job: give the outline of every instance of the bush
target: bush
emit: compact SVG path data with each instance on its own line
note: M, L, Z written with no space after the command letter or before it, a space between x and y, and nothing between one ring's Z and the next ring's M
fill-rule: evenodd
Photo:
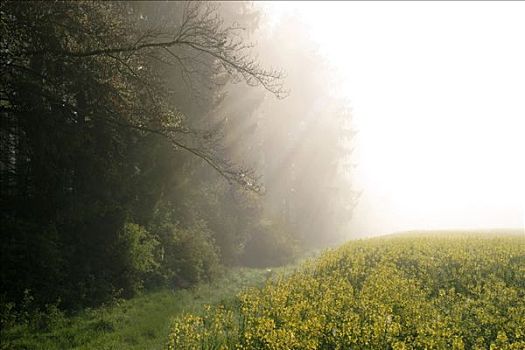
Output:
M199 221L191 227L186 228L182 228L175 224L164 224L160 233L162 242L161 254L161 273L166 282L173 287L187 287L201 281L209 281L218 275L221 269L220 264L219 251L215 244L210 231L203 221Z
M251 267L262 267L281 266L291 262L299 255L299 249L297 241L291 236L290 231L286 230L284 225L266 220L264 220L257 226L249 240L247 241L242 259L242 263Z
M54 327L56 327L64 322L65 318L64 312L59 309L60 299L53 303L45 305L41 307L37 305L33 296L30 290L26 289L23 294L23 299L17 304L5 300L5 295L0 296L0 326L2 330L8 330L18 325L24 326L36 331L47 331Z
M118 233L116 242L113 248L115 253L115 262L117 266L112 267L115 273L115 287L122 290L123 296L128 297L133 295L142 289L144 280L148 274L158 268L158 263L155 256L155 250L159 243L157 239L153 236L142 226L132 223L126 223Z

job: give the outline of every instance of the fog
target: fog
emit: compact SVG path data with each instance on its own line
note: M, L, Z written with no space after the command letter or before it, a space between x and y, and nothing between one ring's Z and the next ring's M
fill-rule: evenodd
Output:
M348 230L348 238L415 229L481 228L524 227L525 175L525 68L524 23L525 3L469 2L464 3L446 2L390 2L256 3L263 9L268 25L262 28L288 27L300 22L338 80L338 93L348 101L352 116L352 127L356 133L351 142L354 150L351 155L352 188L361 193ZM276 48L281 49L291 43L283 39Z

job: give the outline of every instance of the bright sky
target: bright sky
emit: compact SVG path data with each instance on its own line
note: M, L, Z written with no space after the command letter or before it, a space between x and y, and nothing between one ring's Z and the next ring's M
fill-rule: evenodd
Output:
M310 35L319 45L322 53L342 77L344 94L350 99L357 135L355 142L355 184L363 193L355 212L352 225L353 235L389 233L396 230L443 228L525 227L525 2L270 2L261 4L275 22L284 14L296 13L310 27Z

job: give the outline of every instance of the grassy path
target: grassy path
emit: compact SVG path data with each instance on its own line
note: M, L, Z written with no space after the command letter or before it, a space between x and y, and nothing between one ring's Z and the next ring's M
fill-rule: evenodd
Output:
M172 318L184 312L200 313L205 304L226 303L233 302L237 293L245 287L263 284L266 278L266 270L239 268L228 271L223 278L209 284L202 284L190 289L177 291L165 290L150 292L132 299L123 301L114 305L85 311L76 316L67 318L58 317L49 325L40 329L23 325L17 326L7 331L2 331L2 340L0 349L32 349L37 350L72 349L128 349L133 350L146 349L150 350L163 349L166 342Z

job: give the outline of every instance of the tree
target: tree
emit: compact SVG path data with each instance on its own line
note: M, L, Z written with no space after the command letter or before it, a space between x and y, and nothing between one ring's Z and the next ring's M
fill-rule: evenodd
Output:
M309 248L325 246L342 240L357 199L350 182L351 165L345 163L351 155L351 144L354 133L348 101L340 97L340 85L310 38L306 35L307 31L303 24L294 17L287 17L277 24L272 34L261 35L259 45L267 60L278 64L287 71L287 85L292 90L286 100L278 102L265 98L255 112L256 117L251 148L256 152L250 157L267 190L263 199L264 215L275 222L283 222L302 245ZM276 39L288 44L275 51L274 46ZM245 150L251 147L241 147Z
M166 65L177 65L186 84L191 85L192 73L204 74L209 71L216 76L225 75L237 81L244 80L250 85L260 85L281 98L285 93L280 82L281 72L262 69L246 51L251 47L244 43L237 33L241 28L225 26L212 4L187 2L182 9L172 7L171 11L181 11L180 20L162 25L156 23L139 25L136 31L133 14L146 23L148 18L140 13L136 14L133 5L122 3L90 4L61 3L41 7L21 4L10 4L14 11L19 10L16 16L10 16L5 24L5 33L13 32L18 39L5 42L5 50L9 57L3 64L6 76L30 75L34 78L50 78L43 72L23 64L33 62L39 66L60 62L65 66L94 68L85 76L96 78L91 81L100 92L97 102L104 110L93 110L93 106L87 106L77 87L55 91L31 91L48 102L62 104L63 111L70 114L73 120L92 118L97 118L117 127L127 127L167 137L174 146L186 150L203 159L222 175L243 185L254 186L248 179L245 172L237 169L216 154L211 139L213 135L189 129L184 123L184 116L173 106L168 103L170 95L162 86L163 81L151 62L155 60ZM11 89L7 89L2 97L7 104L4 108L10 110L23 103L15 98ZM50 32L49 24L60 27L60 37L47 37ZM111 79L89 73L100 72L102 68L113 73ZM81 16L79 12L83 15L79 23L74 22ZM119 42L115 47L108 43ZM41 22L31 21L31 16ZM205 58L213 58L211 63Z
M0 65L2 84L0 96L1 128L1 154L2 267L1 282L10 298L17 298L26 288L38 292L43 302L52 301L61 296L66 303L99 303L114 293L136 284L137 272L128 274L130 280L116 280L114 275L129 265L144 266L145 261L135 261L123 252L116 262L109 247L134 247L136 241L156 242L155 233L143 229L151 219L157 203L172 184L180 149L200 159L227 180L256 191L260 188L250 169L240 167L228 160L220 145L220 134L208 129L200 129L192 116L182 112L173 87L177 84L200 94L203 89L195 90L195 79L200 78L211 86L233 80L261 86L277 96L283 96L280 72L263 69L252 57L238 27L225 25L214 4L189 2L165 4L174 17L164 16L160 22L147 19L152 5L121 2L43 2L2 2L0 26L2 59ZM50 271L59 271L53 279L34 278L36 273L43 277ZM134 239L120 233L127 227L134 227ZM150 258L150 251L141 251L141 256ZM147 246L154 251L155 243Z

